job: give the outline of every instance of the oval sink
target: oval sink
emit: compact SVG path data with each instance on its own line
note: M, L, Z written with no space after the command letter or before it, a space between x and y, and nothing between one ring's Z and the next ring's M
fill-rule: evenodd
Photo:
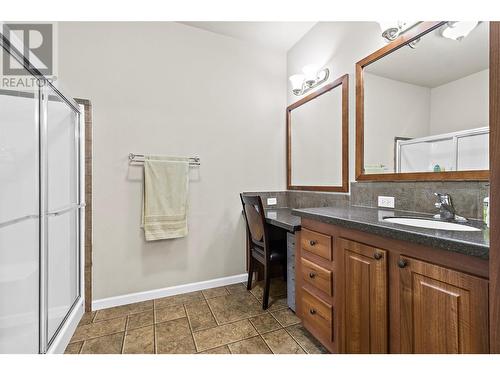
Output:
M387 222L404 225L424 228L431 229L435 229L457 231L481 231L481 229L461 224L451 222L447 222L429 219L420 218L402 217L384 217L383 220Z

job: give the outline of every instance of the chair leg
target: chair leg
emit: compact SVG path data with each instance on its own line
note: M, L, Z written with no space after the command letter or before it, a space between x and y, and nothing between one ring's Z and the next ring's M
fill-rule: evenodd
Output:
M254 270L254 262L252 257L250 255L249 262L248 278L247 285L247 290L251 290L252 286L252 281Z
M268 307L269 296L270 284L270 268L269 266L265 266L265 271L264 269L265 277L265 281L263 297L263 310L266 310Z

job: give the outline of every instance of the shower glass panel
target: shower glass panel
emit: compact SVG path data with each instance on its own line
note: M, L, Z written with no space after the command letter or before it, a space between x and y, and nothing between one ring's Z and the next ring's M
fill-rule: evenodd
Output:
M38 89L36 84L34 90L0 90L0 353L37 353L39 349L38 344L39 330L39 164Z
M80 295L79 286L79 187L78 179L79 151L79 138L78 113L56 92L46 85L46 98L47 106L46 123L47 133L46 137L47 151L47 265L47 320L48 334L47 339L49 345L68 314Z
M16 82L22 82L22 88L0 89L0 353L55 353L64 351L65 346L83 312L81 261L81 221L84 214L81 209L83 193L80 186L85 177L80 174L84 160L81 152L84 148L81 130L81 115L78 104L69 97L65 96L34 68L0 30L0 55L0 60L10 59L25 69Z

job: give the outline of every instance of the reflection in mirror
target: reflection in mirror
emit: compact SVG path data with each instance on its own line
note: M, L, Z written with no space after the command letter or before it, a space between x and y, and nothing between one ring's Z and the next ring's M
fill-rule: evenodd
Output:
M488 148L489 136L488 118L489 112L489 22L481 22L466 36L460 40L446 38L446 24L423 35L415 42L395 50L364 67L363 72L364 98L364 174L489 170Z
M289 164L288 173L288 189L315 190L347 191L347 172L344 166L344 137L347 137L347 103L343 103L347 98L347 75L292 105L288 109L288 131L289 139L288 160Z

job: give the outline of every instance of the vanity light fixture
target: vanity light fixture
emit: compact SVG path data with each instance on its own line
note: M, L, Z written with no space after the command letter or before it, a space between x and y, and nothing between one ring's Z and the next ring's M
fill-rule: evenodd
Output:
M295 74L289 77L292 87L292 92L297 96L303 95L314 88L323 83L328 79L329 75L329 69L327 68L320 69L320 67L314 64L310 64L305 66L302 70L303 74Z
M472 30L478 26L479 22L477 21L451 21L446 23L443 27L441 34L443 37L455 40L460 41L466 37Z
M399 36L417 24L419 22L413 21L378 21L382 32L382 37L388 42L395 40Z

